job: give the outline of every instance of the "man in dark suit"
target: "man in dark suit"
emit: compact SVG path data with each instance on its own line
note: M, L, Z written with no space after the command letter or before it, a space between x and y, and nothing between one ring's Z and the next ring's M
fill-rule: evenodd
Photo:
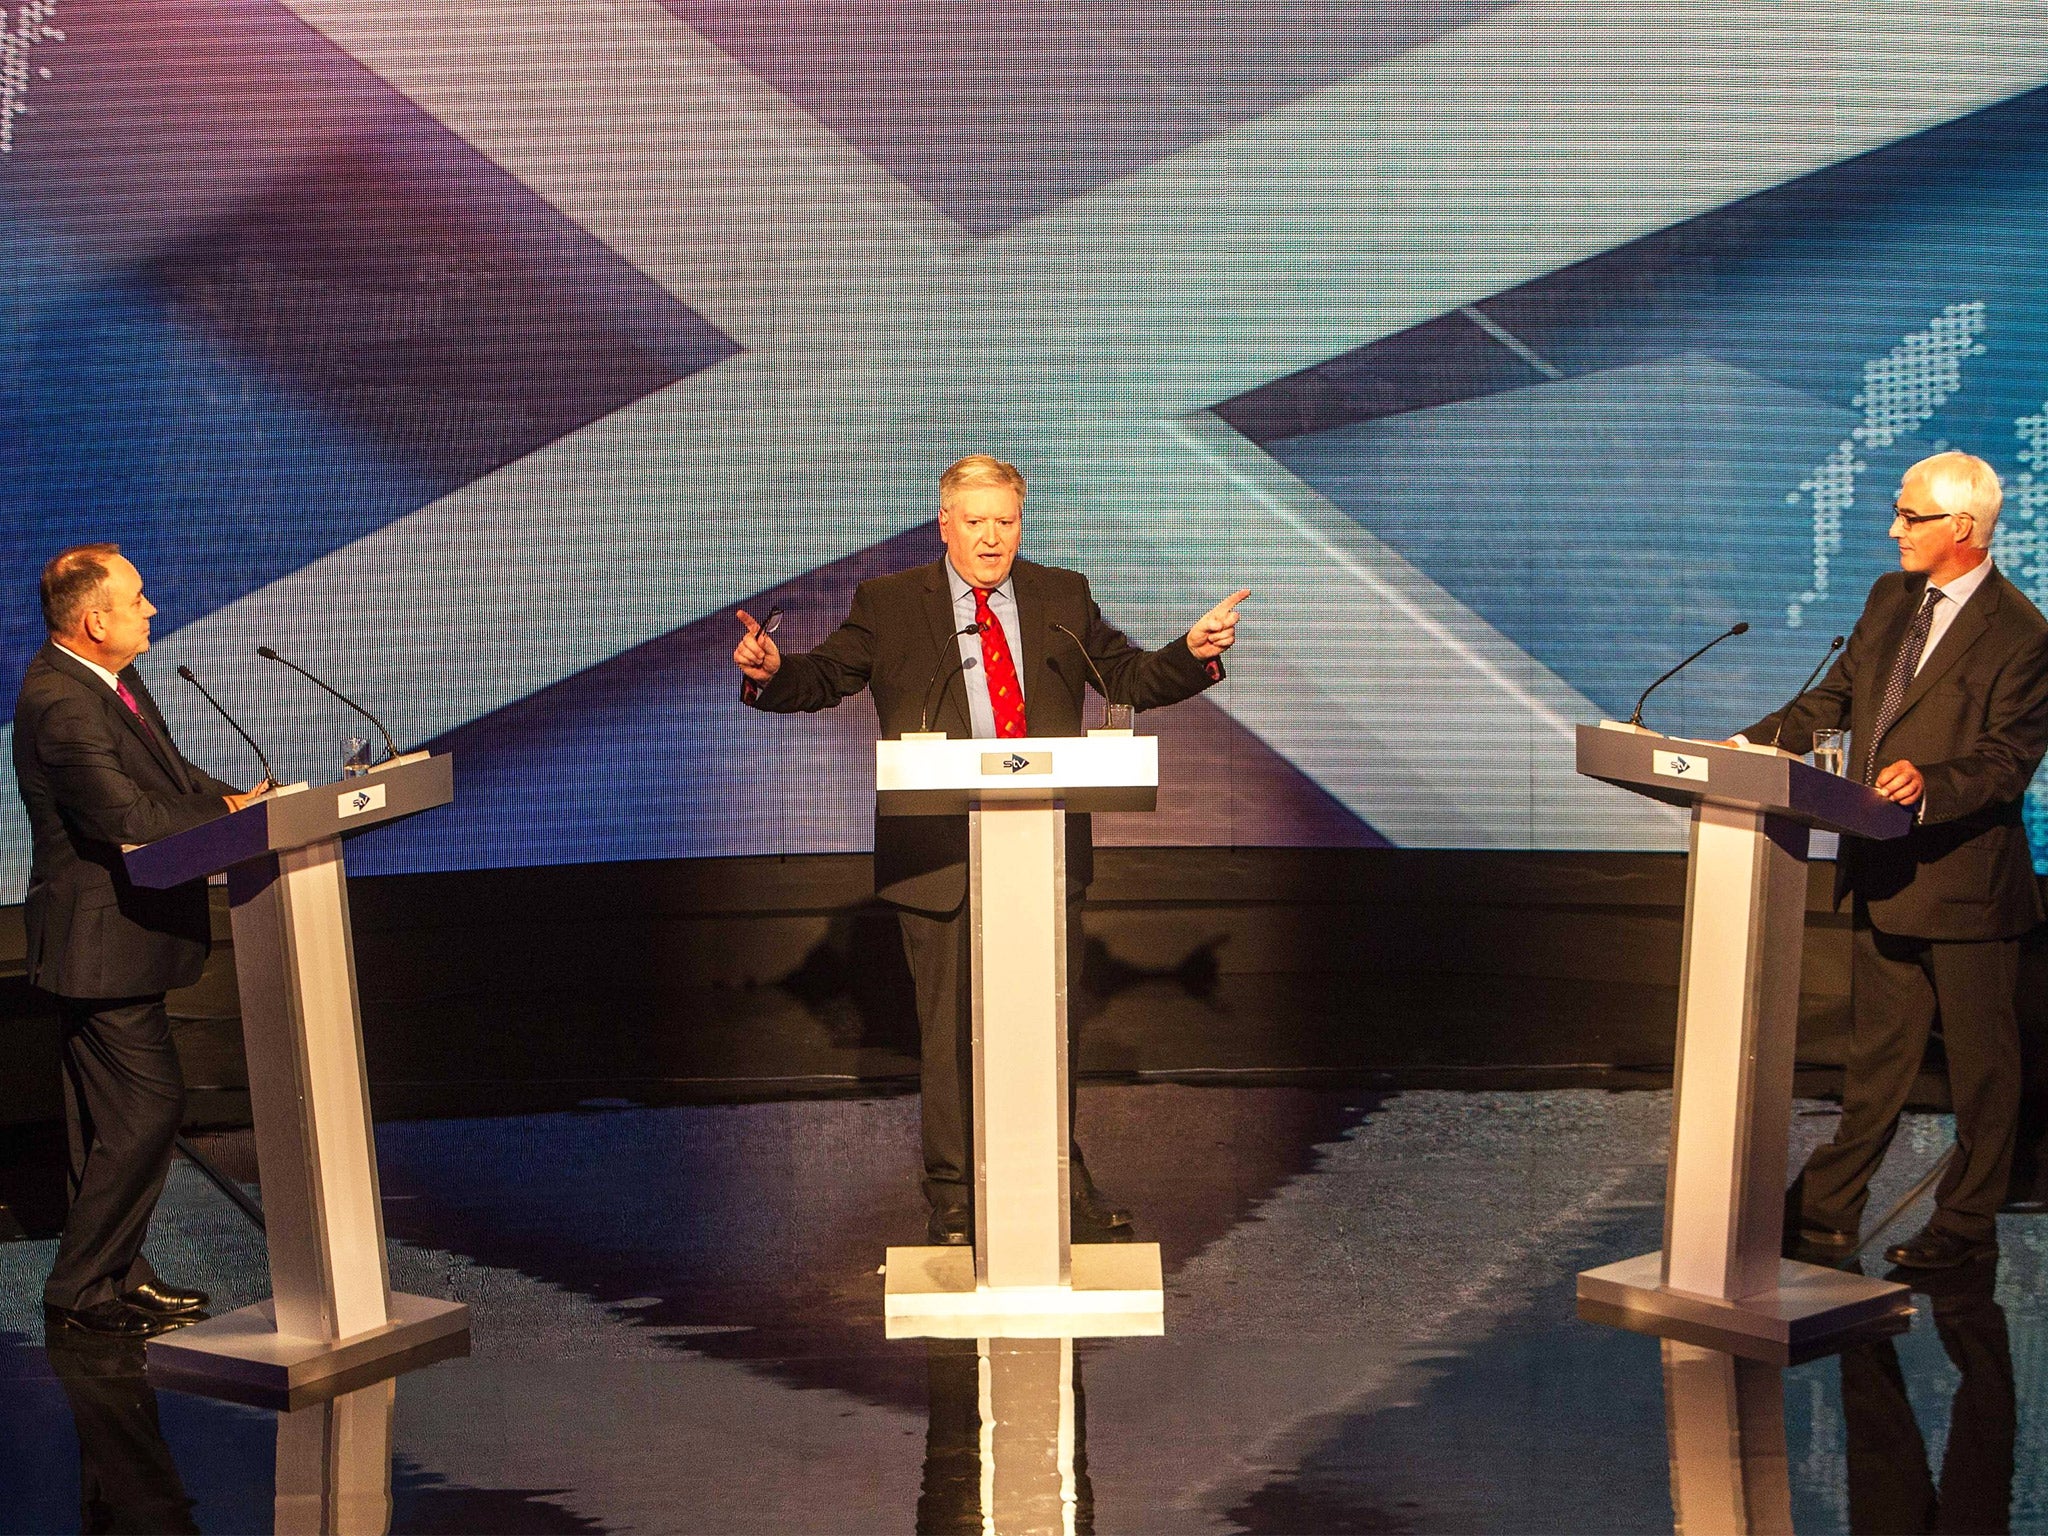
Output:
M211 942L205 882L159 891L136 888L126 876L121 847L153 841L239 809L249 798L184 759L133 663L149 646L150 605L139 572L110 543L63 550L43 570L40 595L49 638L26 670L15 713L14 768L35 841L25 908L30 982L57 997L64 1036L65 1097L70 1146L70 1209L44 1297L51 1325L137 1338L202 1312L208 1297L161 1281L140 1251L166 1175L185 1100L182 1077L164 1005L165 992L198 980Z
M1234 642L1240 590L1209 611L1182 637L1156 652L1140 650L1103 618L1084 575L1017 559L1026 482L1016 468L988 455L972 455L951 466L940 479L939 534L947 554L937 562L860 584L845 623L811 652L784 654L748 613L738 614L747 631L734 652L746 704L773 712L815 712L868 687L886 739L929 728L957 737L1082 735L1082 700L1094 669L1113 702L1151 709L1191 697L1224 676L1219 658ZM966 1244L971 1229L968 1109L972 1104L970 928L966 906L968 839L965 817L876 817L876 892L898 909L920 1017L925 1181L933 1243ZM1095 1191L1077 1145L1072 1152L1074 1215L1082 1226L1127 1228L1130 1218ZM1076 814L1066 818L1068 899L1075 904L1093 875L1090 817ZM1068 975L1078 978L1080 923L1070 904ZM1070 1032L1070 1107L1074 1080Z
M1950 1268L1996 1250L1995 1217L2007 1190L2021 1084L2015 993L2020 937L2044 915L2022 817L2023 796L2048 745L2048 620L1990 563L1990 544L2003 493L1989 464L1949 451L1916 463L1904 476L1891 527L1902 569L1877 581L1843 654L1822 684L1742 734L1804 753L1817 729L1849 727L1849 771L1916 815L1911 831L1892 842L1843 839L1836 897L1853 899L1853 1037L1846 1068L1842 1119L1831 1142L1814 1153L1788 1195L1787 1223L1808 1246L1845 1251L1855 1246L1870 1179L1889 1146L1937 1015L1941 1021L1957 1128L1957 1152L1937 1190L1937 1209L1923 1232L1887 1251L1892 1263L1921 1268Z

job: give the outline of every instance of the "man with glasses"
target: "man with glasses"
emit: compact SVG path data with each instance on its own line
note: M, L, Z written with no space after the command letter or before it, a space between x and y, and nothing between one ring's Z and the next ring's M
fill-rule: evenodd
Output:
M1944 452L1918 462L1903 477L1890 530L1902 568L1877 580L1840 659L1822 683L1742 734L1804 753L1818 729L1847 727L1852 734L1845 769L1915 815L1911 831L1890 842L1843 838L1836 898L1853 900L1852 1032L1840 1122L1832 1141L1815 1152L1787 1195L1788 1245L1845 1254L1855 1247L1870 1180L1890 1144L1937 1016L1942 1023L1958 1146L1937 1191L1935 1212L1921 1233L1886 1251L1894 1265L1948 1269L1996 1251L1996 1214L2007 1192L2021 1086L2015 995L2020 937L2044 916L2022 816L2022 799L2048 744L2048 620L1991 562L1990 549L2003 491L1990 465L1962 452Z

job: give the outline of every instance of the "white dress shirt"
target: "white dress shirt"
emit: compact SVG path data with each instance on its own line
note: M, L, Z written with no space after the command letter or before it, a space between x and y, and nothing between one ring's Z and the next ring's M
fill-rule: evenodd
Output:
M1964 606L1988 580L1994 563L1988 558L1967 573L1939 589L1944 599L1937 603L1932 614L1928 637L1916 668L1916 676L1919 669L1924 667Z
M118 694L121 685L118 676L99 664L79 655L60 643L52 641L53 645L89 669L107 684L110 690Z
M982 664L983 644L980 633L958 635L957 642L962 659L962 678L973 734L976 738L995 738L997 731L986 671ZM1009 577L988 592L991 613L1003 631L1017 675L1020 697L1024 691L1025 656L1020 642L1021 622L1014 594L1013 577ZM957 627L963 628L976 622L975 588L946 560L945 569L953 599ZM1028 696L1025 701L1028 720Z

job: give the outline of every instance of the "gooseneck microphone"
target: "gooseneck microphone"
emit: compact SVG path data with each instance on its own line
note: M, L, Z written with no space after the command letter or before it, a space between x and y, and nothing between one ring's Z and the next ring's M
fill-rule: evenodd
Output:
M921 711L919 729L921 733L929 730L929 723L934 708L942 705L953 678L963 674L971 663L969 658L961 653L956 643L950 665L943 661L928 684ZM979 621L968 623L955 631L951 637L955 639L982 633ZM938 694L937 700L932 697L935 689Z
M198 680L189 666L181 664L176 669L179 676L198 690L205 699L252 749L263 769L266 783L274 785L278 782L271 766L261 747L257 743L207 689Z
M1785 719L1799 699L1807 692L1834 655L1845 644L1846 636L1838 634L1832 640L1825 654L1793 697L1779 714L1778 723L1768 744L1773 748L1777 748L1783 730Z
M256 652L259 656L282 665L304 677L376 726L384 738L389 760L395 760L400 754L390 734L381 721L368 710L302 667L283 657L268 645L259 645Z
M1077 635L1059 622L1051 622L1049 627L1069 640L1081 656L1095 682L1099 692L1107 705L1117 702L1111 694L1095 662Z
M1649 685L1638 700L1628 723L1632 726L1641 726L1643 707L1650 695L1667 681L1684 670L1708 651L1726 639L1744 634L1751 628L1747 622L1738 622L1688 656Z

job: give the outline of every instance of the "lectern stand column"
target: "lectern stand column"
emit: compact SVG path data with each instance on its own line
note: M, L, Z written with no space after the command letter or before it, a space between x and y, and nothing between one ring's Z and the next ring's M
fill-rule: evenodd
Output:
M987 805L970 813L970 882L973 894L973 1017L976 1275L978 1286L1059 1286L1071 1281L1065 870L1065 812L1058 804ZM1005 895L1018 892L1047 893L1032 901Z
M229 894L277 1332L330 1343L389 1323L390 1289L340 840L332 837L296 850L263 855L229 870Z
M974 1245L888 1248L883 1308L889 1337L1015 1338L1155 1334L1163 1331L1163 1290L1158 1245L1135 1242L1071 1244L1071 1205L1066 818L1068 811L1143 811L1157 804L1156 742L1126 735L1109 738L915 739L877 742L877 809L883 815L966 815L968 824L973 1073Z
M1702 802L1693 812L1662 1281L1685 1291L1732 1302L1776 1285L1796 1044L1809 837L1807 826L1755 811Z

